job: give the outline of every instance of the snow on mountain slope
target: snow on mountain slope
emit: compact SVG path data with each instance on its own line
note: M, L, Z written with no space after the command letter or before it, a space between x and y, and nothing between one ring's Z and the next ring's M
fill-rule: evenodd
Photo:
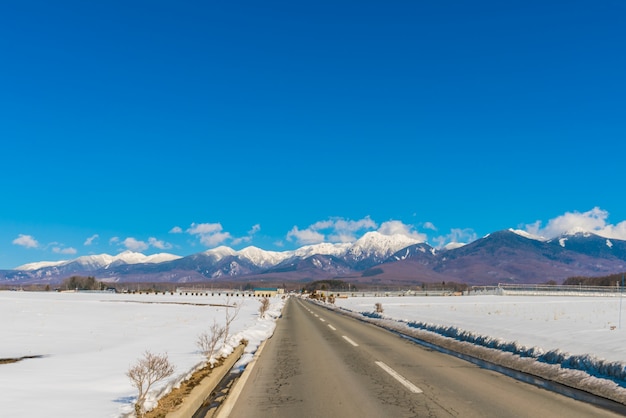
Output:
M238 257L256 266L263 268L270 268L292 258L299 259L305 259L317 255L323 255L341 258L348 258L354 261L359 261L371 257L381 261L399 250L420 242L403 235L384 235L377 232L369 232L354 243L323 243L304 246L292 251L268 251L252 246L237 251L229 247L221 246L205 251L201 254L210 258L215 264L228 257ZM105 254L81 256L76 259L56 262L47 262L31 263L20 266L16 270L34 271L45 268L61 268L68 265L81 266L80 270L92 271L126 264L159 263L175 260L183 257L165 253L151 255L147 256L141 253L129 251L125 251L115 256Z
M293 255L300 258L306 258L315 255L328 255L340 257L344 256L349 249L353 245L350 243L321 243L317 244L304 246L294 251Z
M454 242L451 242L442 247L446 250L451 250L460 248L468 244L464 243Z
M61 267L73 264L77 264L82 266L87 270L96 270L102 268L107 268L112 265L121 264L159 263L174 260L180 258L180 256L165 253L161 253L148 256L140 253L129 251L125 251L115 256L107 254L81 256L75 259L55 262L42 262L25 264L16 268L15 270L23 270L32 271L50 267Z
M151 255L145 257L144 261L141 261L141 263L152 263L154 264L178 259L183 257L177 255L166 253L159 253Z
M515 229L510 228L509 231L513 232L523 237L539 241L545 241L547 240L543 237L529 233L523 230Z
M378 232L373 231L365 234L359 239L349 248L348 253L354 260L361 260L365 258L374 257L377 259L385 259L402 249L414 244L420 243L420 241L401 234L389 235L384 235Z
M147 256L141 253L129 251L125 251L115 256L111 256L107 254L94 255L79 257L72 261L95 269L100 268L107 268L112 265L127 264L156 263L178 259L180 257L172 254L162 253Z
M220 246L203 252L204 255L211 257L217 262L228 256L233 256L238 255L236 251L229 247L224 246Z
M282 252L266 251L254 246L249 246L237 252L239 256L249 261L254 265L265 268L274 266L285 260L293 255L293 252L287 251Z
M32 271L37 270L42 268L53 267L68 263L67 259L66 260L51 262L46 261L29 263L17 267L13 270Z

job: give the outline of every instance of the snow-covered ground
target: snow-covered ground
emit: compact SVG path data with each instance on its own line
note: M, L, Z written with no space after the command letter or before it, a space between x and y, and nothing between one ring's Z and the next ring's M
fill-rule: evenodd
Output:
M450 296L358 297L336 300L336 306L355 312L374 313L376 303L382 304L384 318L400 321L412 327L506 351L554 364L566 363L568 367L577 368L597 376L607 373L624 386L626 373L626 311L626 302L619 297L529 296L474 295L470 296Z
M259 344L273 333L276 319L280 314L285 301L279 297L271 298L272 304L264 319L259 317L260 300L250 297L202 296L93 293L17 292L0 292L0 317L2 321L2 334L0 338L0 359L33 356L43 356L8 364L0 364L0 417L119 417L133 410L133 403L137 394L126 373L143 355L146 350L156 354L166 354L175 368L175 374L156 388L166 391L187 376L205 361L196 344L200 334L208 331L214 319L223 326L226 316L226 307L212 305L239 304L241 308L231 325L229 341L222 349L227 355L242 338L249 342L244 355L240 361L240 366L251 360ZM236 311L231 307L228 313L232 314Z
M226 315L225 306L210 306L238 303L242 307L231 326L231 338L223 351L228 354L242 337L250 342L239 366L249 362L260 343L271 335L284 304L284 299L274 297L267 319L259 318L259 299L247 297L203 296L87 293L21 292L0 292L0 315L2 322L0 358L43 356L9 364L0 364L0 416L21 417L119 417L131 411L136 392L125 373L147 350L156 354L166 353L176 369L173 377L159 386L159 390L166 390L190 374L204 360L196 345L199 335L207 330L214 320L223 324ZM384 310L383 317L457 338L470 338L504 350L521 349L537 355L550 352L584 356L593 367L603 359L623 369L626 358L626 312L626 302L617 297L523 296L477 295L453 297L421 296L387 297L354 297L336 300L336 306L353 311L371 313L376 303L381 303Z

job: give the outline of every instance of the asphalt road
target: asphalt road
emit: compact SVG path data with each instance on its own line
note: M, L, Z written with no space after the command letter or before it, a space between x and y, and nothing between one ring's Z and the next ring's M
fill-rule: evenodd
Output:
M616 417L620 415L548 391L484 369L454 357L421 347L380 328L333 312L308 302L293 298L288 301L274 334L266 343L228 417L235 418L264 417L306 418L313 417L499 417Z

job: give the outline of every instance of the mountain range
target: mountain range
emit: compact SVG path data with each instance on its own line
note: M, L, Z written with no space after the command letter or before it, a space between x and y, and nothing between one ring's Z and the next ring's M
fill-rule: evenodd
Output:
M604 238L592 233L580 232L571 233L549 240L539 238L520 231L502 230L488 235L469 244L438 249L403 235L384 235L377 232L369 232L353 243L325 243L305 246L292 251L266 251L253 246L238 250L223 246L184 257L164 253L147 256L140 253L126 251L114 256L105 254L85 256L66 261L30 263L11 270L0 270L0 284L56 284L73 275L87 275L106 282L165 282L186 283L235 281L273 283L302 282L333 278L352 282L382 285L414 285L422 283L454 282L472 285L491 285L499 283L545 283L549 281L561 282L570 276L598 276L626 272L626 241Z

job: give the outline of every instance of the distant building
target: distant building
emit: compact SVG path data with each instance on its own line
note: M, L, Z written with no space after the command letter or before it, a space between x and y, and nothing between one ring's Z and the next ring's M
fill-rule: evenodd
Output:
M257 297L273 297L275 296L284 294L284 289L280 288L255 288L254 291L254 296Z

